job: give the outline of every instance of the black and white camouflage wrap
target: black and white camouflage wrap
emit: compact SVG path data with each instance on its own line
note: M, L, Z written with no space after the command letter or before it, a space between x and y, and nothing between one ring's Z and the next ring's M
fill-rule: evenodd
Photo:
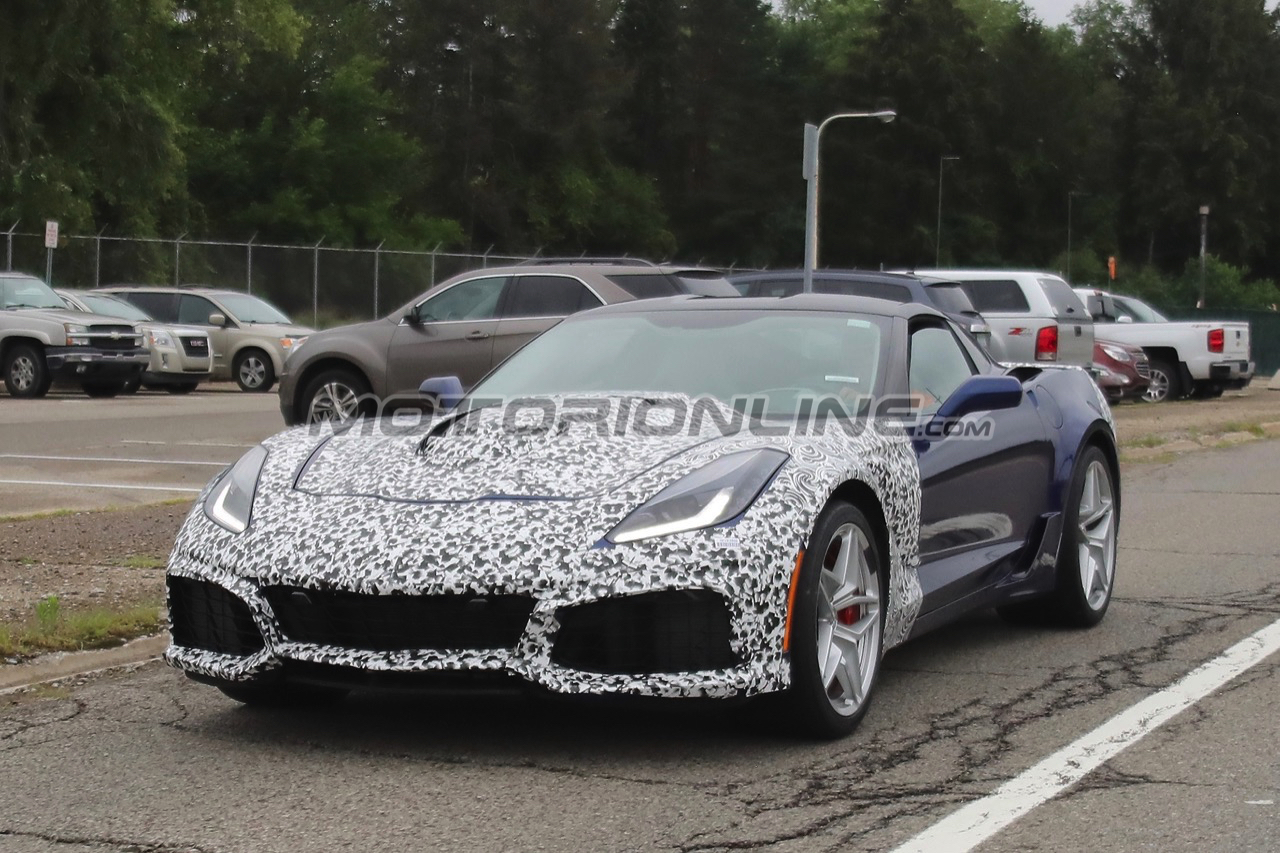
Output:
M510 673L555 692L721 697L750 695L788 688L791 668L782 647L791 569L820 512L837 489L852 480L868 486L879 502L888 526L889 593L885 608L884 649L905 641L921 606L921 589L917 573L920 508L919 471L910 441L900 430L864 422L852 436L836 424L815 435L719 434L709 420L693 435L663 436L630 431L621 436L580 422L512 432L496 410L475 412L419 452L426 428L390 435L363 422L338 435L300 428L270 438L248 529L237 535L215 524L203 513L203 494L181 530L169 561L170 574L216 582L248 603L266 648L251 657L235 657L172 645L165 659L181 669L224 680L247 680L276 668L283 658L388 671L495 670ZM535 607L519 644L511 650L375 652L295 643L283 636L260 587L276 584L374 594L520 594L534 598ZM559 608L606 598L669 589L706 589L723 595L731 612L731 645L742 664L719 670L636 676L577 671L551 662ZM779 448L791 456L759 498L738 519L723 526L615 545L604 538L622 519L668 485L724 454L759 447Z

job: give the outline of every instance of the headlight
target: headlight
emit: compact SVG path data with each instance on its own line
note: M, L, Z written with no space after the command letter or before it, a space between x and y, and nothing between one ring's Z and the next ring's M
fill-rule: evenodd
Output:
M220 526L234 533L241 533L247 528L259 475L267 457L267 450L261 446L256 446L239 459L232 467L222 474L204 502L204 511L207 517Z
M87 336L88 328L83 325L71 323L64 323L66 339L66 346L90 346L90 340Z
M148 336L149 341L151 346L155 347L170 348L174 348L174 344L173 340L169 334L165 332L157 330L152 330Z
M1118 362L1127 363L1132 360L1130 354L1122 348L1106 344L1100 344L1101 349L1112 359Z
M281 347L285 350L295 349L304 343L307 337L303 337L283 337L279 339Z
M613 543L623 543L713 526L737 517L749 507L775 473L789 458L788 453L768 448L728 454L672 483L630 514L605 537Z

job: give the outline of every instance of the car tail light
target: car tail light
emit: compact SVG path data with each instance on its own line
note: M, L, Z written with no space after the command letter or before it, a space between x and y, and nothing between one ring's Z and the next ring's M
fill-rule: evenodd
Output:
M1035 355L1036 361L1056 361L1058 353L1058 329L1056 325L1040 328L1037 334Z
M1221 353L1224 351L1225 337L1225 333L1223 329L1213 329L1208 332L1208 348L1210 352L1217 353Z

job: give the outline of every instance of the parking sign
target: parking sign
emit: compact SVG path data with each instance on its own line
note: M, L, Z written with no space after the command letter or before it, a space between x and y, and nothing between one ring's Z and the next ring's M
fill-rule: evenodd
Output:
M58 242L58 222L50 220L46 222L45 239L44 244L46 248L51 249L57 248Z

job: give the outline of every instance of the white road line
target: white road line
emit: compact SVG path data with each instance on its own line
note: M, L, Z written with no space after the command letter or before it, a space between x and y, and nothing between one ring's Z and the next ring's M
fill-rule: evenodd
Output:
M102 462L115 463L205 466L222 468L227 466L230 462L217 462L182 460L171 460L140 458L87 456L66 456L0 453L0 459L64 461Z
M1193 670L1176 683L1143 700L1006 783L990 794L965 806L895 849L892 853L966 853L1036 807L1056 796L1129 746L1280 649L1280 621L1276 621L1227 650L1223 654Z
M0 479L0 484L65 487L72 488L96 488L116 490L133 490L200 493L201 488L181 486L152 486L121 484L93 483L32 480Z
M256 446L251 443L243 443L199 442L172 442L145 440L129 440L125 439L120 442L126 444L155 445L166 446L164 445L199 447L232 448L236 448L247 449Z

